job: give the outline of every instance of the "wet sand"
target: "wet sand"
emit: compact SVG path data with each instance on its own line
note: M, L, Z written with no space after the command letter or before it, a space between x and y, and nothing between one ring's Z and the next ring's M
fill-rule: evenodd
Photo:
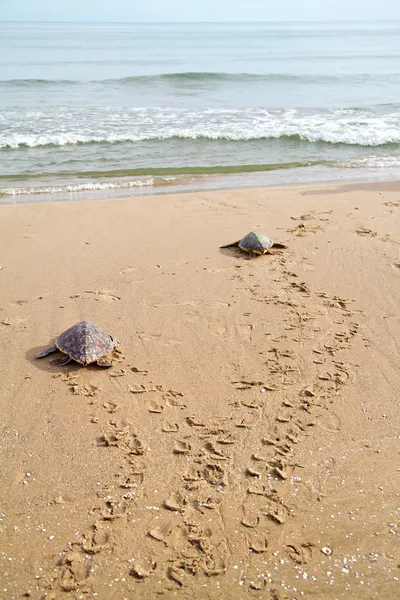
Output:
M391 599L398 596L400 574L399 523L400 437L399 303L400 299L400 183L380 183L368 185L271 188L130 198L122 200L0 206L0 404L1 436L0 528L1 598L93 598L119 600L135 598L260 599ZM120 340L112 369L50 366L49 357L37 360L34 355L68 327L79 320L92 321ZM252 261L235 249L218 248L256 229L289 246Z

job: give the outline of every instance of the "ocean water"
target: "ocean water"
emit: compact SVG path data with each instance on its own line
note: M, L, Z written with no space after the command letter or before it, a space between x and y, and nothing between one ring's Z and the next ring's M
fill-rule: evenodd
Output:
M383 22L174 24L0 23L0 202L122 195L147 192L351 179L397 178L400 174L400 21Z

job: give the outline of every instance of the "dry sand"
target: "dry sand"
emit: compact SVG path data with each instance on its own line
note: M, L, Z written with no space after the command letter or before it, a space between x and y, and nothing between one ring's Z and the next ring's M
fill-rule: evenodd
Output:
M224 191L106 201L1 206L0 210L1 496L0 598L188 599L399 598L400 585L400 432L399 311L400 289L400 185L383 184ZM110 370L73 364L60 368L51 367L48 358L37 360L34 355L70 325L85 318L119 338L120 349ZM236 250L219 250L219 245L233 241L254 228L288 244L288 249L250 261Z

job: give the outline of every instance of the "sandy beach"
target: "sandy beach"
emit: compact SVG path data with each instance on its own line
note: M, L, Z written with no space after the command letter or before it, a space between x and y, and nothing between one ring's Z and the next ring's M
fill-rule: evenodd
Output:
M182 599L394 599L400 589L399 455L400 427L399 312L400 292L400 182L234 190L95 201L0 206L0 354L2 369L0 388L1 451L0 510L1 598L130 600L143 598ZM34 356L72 324L88 319L119 339L112 369L72 364L56 368ZM255 229L289 246L252 261L236 249L218 249Z

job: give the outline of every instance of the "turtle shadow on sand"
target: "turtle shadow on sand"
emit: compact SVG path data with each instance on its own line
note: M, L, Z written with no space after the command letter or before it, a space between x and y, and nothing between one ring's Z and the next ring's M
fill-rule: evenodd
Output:
M39 370L46 372L53 372L53 373L66 371L64 367L57 367L50 364L49 361L44 361L37 358L38 353L44 349L44 345L40 345L29 349L25 353L25 357L28 362L33 366ZM69 370L74 371L78 371L82 366L77 363L71 361L68 365ZM57 338L55 337L50 341L49 346L54 345ZM57 353L57 357L61 357L61 352Z
M237 260L250 260L254 257L250 255L243 252L237 247L220 247L219 249L219 253L228 256Z
M219 253L237 260L242 260L246 261L253 260L262 256L268 255L272 255L281 254L281 249L288 247L282 244L275 249L275 247L264 254L265 255L251 253L243 251L236 245L227 246L223 246L219 248Z
M94 363L84 366L72 360L63 366L52 365L49 360L44 360L36 356L43 350L44 346L42 345L31 348L25 352L25 359L35 368L44 372L57 373L63 373L68 372L73 373L78 372L83 369L90 371L101 371L106 370ZM62 358L64 353L58 352L54 356L54 358ZM57 338L54 338L49 342L49 346L54 344Z

